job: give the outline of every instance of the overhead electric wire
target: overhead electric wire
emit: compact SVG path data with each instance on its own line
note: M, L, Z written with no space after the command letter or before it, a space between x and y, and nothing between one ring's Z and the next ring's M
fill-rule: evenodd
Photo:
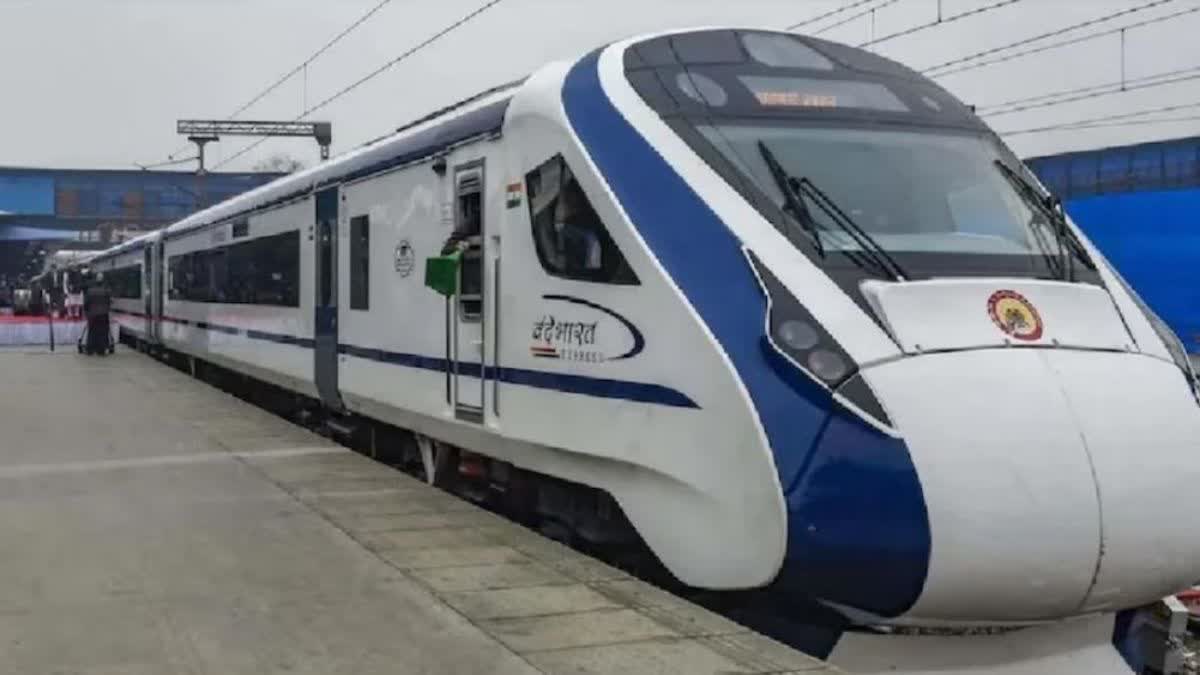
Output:
M857 0L841 7L791 25L784 28L785 31L789 31L818 22L824 19L844 12L859 6L875 1L876 0Z
M1060 28L1000 46L987 49L930 66L921 71L925 74L978 60L982 58L1018 47L1061 35L1085 28L1108 22L1118 18L1178 0L1151 0L1150 2ZM936 77L942 74L932 75ZM955 70L949 72L959 72Z
M393 0L382 0L344 29L311 55L304 61L280 77L270 85L237 109L226 118L231 120L254 105L316 60L326 52L360 26L365 23Z
M199 156L193 156L184 158L171 160L150 164L146 164L134 163L134 165L143 170L149 170L162 167L181 164L197 160Z
M308 108L291 121L297 121L325 107L336 100L344 96L452 32L505 0L489 0L414 46L316 104ZM239 158L266 142L270 137L263 137L220 162L213 168L220 168Z
M1120 120L1132 120L1145 116L1196 108L1200 108L1200 103L1173 105L1131 112L1060 123L1030 128L1004 131L998 132L1003 136L1013 136L1065 129L1086 128ZM1164 120L1141 120L1147 123Z
M1080 125L1068 125L1057 128L1050 128L1026 132L1031 134L1043 131L1066 131L1135 126L1148 126L1152 125L1200 121L1200 115L1179 117L1140 120L1136 119L1124 121L1104 122Z
M1200 79L1200 66L1155 75L1069 90L977 108L978 114L985 117L996 117L1035 109L1039 109L1106 96L1180 83Z
M996 58L964 65L946 71L930 74L931 78L945 77L951 74L975 70L986 67L1021 58L1025 56L1047 52L1052 49L1059 49L1104 37L1148 25L1166 22L1166 20L1174 19L1200 12L1200 7L1193 7L1186 10L1169 14L1165 16L1146 20L1112 29L1072 38L1059 42L1055 42L1009 54L1005 54Z
M1124 85L1133 84L1197 72L1200 72L1200 65L1140 77L1057 91L1013 99L997 103L976 106L977 112L987 112L1019 105L1039 102L1079 93L1088 92Z
M932 78L938 78L953 74L977 69L1017 59L1022 57L1086 42L1148 25L1159 23L1191 14L1200 12L1200 5L1174 13L1128 25L1045 45L1040 46L991 59L967 64L948 70L928 75Z
M858 47L867 47L937 27L963 19L1014 4L1023 0L1000 0L995 3L946 17L939 16L938 19L861 43Z
M276 90L286 82L309 66L340 41L369 20L393 0L381 0L379 2L314 52L309 57L277 79L245 103L240 106L224 119L232 120ZM191 146L186 145L168 155L169 159Z
M820 35L858 19L869 15L874 12L887 6L894 4L900 0L885 0L880 4L850 16L811 33L813 35Z

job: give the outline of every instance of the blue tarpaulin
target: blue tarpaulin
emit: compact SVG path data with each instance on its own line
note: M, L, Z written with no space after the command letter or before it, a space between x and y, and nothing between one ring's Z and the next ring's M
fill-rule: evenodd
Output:
M1191 353L1200 353L1200 190L1136 192L1088 197L1068 202L1067 209L1072 217L1145 300L1173 329Z
M1063 199L1070 215L1157 314L1172 327L1190 353L1200 354L1200 137L1032 158L1026 162L1048 188Z

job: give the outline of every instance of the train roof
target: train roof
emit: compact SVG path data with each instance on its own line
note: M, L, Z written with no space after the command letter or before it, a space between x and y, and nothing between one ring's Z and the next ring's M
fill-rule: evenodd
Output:
M284 177L192 215L168 227L164 235L170 238L293 200L328 186L353 180L433 156L467 140L499 132L514 91L525 80L521 80L496 87L408 123L392 133L316 166Z
M161 229L138 236L98 253L89 259L89 262L100 262L112 257L126 252L140 249L160 236L161 236Z
M100 252L90 250L70 249L60 249L50 255L51 261L57 263L73 264L79 262L83 262L97 256Z

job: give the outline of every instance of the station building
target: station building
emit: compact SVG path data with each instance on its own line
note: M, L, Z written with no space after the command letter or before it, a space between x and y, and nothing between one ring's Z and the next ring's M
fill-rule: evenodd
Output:
M0 287L20 284L43 269L45 263L57 250L98 250L181 219L196 211L278 178L280 173L210 173L200 177L191 172L171 172L128 170L94 170L0 167Z

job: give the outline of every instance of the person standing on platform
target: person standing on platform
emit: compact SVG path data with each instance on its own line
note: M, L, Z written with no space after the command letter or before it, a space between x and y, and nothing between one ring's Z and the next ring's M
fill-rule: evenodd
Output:
M103 274L97 274L92 284L90 284L85 293L83 307L87 322L87 330L86 353L103 355L109 353L111 349L110 319L111 295L103 281Z

